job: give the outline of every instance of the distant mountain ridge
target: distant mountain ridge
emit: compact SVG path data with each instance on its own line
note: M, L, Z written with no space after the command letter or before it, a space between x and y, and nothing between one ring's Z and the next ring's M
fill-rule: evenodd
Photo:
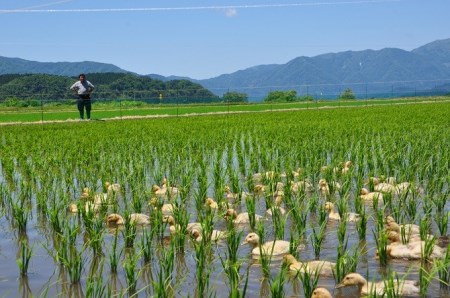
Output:
M299 95L309 94L317 97L334 97L346 88L351 88L359 97L370 96L374 94L390 92L415 92L423 90L436 90L443 86L448 89L450 78L450 39L437 40L410 51L394 48L386 48L379 50L347 51L336 53L329 53L311 57L301 56L293 59L284 64L259 65L227 74L223 74L213 78L200 80L177 76L166 77L156 74L150 74L146 76L163 81L185 79L198 83L219 96L228 91L235 91L247 93L250 98L262 98L269 92L275 90L296 90ZM88 62L73 63L69 62L50 63L29 61L21 59L0 57L0 74L11 73L41 73L74 76L81 72L128 72L111 64Z
M0 75L5 74L48 74L66 76L76 76L81 73L106 73L110 72L115 73L127 73L128 71L122 69L112 64L102 63L89 61L75 62L43 62L31 61L18 58L9 58L0 56Z

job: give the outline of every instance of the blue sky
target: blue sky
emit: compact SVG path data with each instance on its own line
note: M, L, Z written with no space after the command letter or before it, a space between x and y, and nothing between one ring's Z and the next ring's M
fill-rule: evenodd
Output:
M282 64L300 56L314 56L325 53L371 49L376 50L389 47L411 50L435 40L450 38L450 0L283 0L247 0L233 1L167 0L163 1L83 0L1 0L0 5L0 56L21 58L40 62L87 61L111 63L127 70L142 74L154 73L166 76L173 75L204 79L262 64Z

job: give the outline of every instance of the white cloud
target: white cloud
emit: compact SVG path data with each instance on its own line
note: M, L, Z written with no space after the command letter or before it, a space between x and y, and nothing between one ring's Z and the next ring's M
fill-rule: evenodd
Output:
M237 16L237 10L234 8L228 8L225 12L226 17L233 17Z

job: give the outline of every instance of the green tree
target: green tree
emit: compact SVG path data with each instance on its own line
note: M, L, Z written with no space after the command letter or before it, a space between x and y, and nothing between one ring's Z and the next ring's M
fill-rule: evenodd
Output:
M338 99L343 100L352 100L356 99L356 97L351 88L347 88L341 93Z
M231 102L235 103L242 102L248 102L248 96L246 93L232 92L227 92L223 94L223 101L226 102Z
M264 100L264 102L293 102L297 101L297 92L294 90L290 90L286 91L271 91Z

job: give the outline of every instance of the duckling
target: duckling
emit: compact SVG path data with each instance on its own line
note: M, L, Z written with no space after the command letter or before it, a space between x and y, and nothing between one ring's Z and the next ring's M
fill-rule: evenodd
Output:
M318 260L311 261L305 262L301 262L297 261L293 255L288 254L283 257L283 262L289 265L289 270L295 273L299 271L302 273L306 271L313 274L316 272L323 276L333 276L333 268L335 268L336 264L331 262Z
M211 236L211 241L217 242L219 240L224 239L227 237L227 233L224 231L217 230L213 230ZM195 228L193 228L190 233L194 240L198 242L202 241L202 235L201 230L199 230Z
M133 223L137 225L148 225L150 224L150 220L149 216L144 214L138 213L134 213L130 214L130 219L131 223ZM114 223L118 225L122 225L126 223L124 219L121 215L114 213L109 215L108 215L106 220L108 224Z
M378 192L389 193L390 193L393 195L394 195L398 194L398 190L396 186L392 184L385 182L379 182L379 180L377 179L372 179L373 184L374 186L374 190Z
M342 174L347 174L350 170L353 165L352 161L346 161L345 163L344 161L343 167L341 171Z
M205 201L205 207L207 208L211 208L209 209L215 210L219 209L218 203L212 198L210 198L208 197Z
M261 194L265 193L266 189L266 186L262 184L256 184L254 187L253 192L256 194Z
M311 298L332 298L332 296L330 292L325 288L321 287L315 288L312 294Z
M360 194L360 198L364 200L365 201L372 201L377 198L379 203L383 203L384 202L383 198L383 194L380 192L370 192L365 188L361 188Z
M105 188L108 194L110 194L117 193L121 191L121 187L120 184L116 183L105 182Z
M401 233L401 229L404 229L406 234L415 235L419 235L420 233L420 228L418 225L414 224L403 224L399 225L394 219L392 216L387 216L386 219L386 230L390 231L394 231L400 233Z
M169 195L171 197L176 196L178 193L178 188L176 187L164 187L166 186L161 187L155 184L155 185L152 186L152 192L157 196L165 196Z
M250 223L249 213L248 212L244 212L237 214L235 210L231 208L229 208L226 213L225 216L226 219L232 219L234 224L246 224ZM255 220L258 221L262 219L263 218L261 215L255 214Z
M425 245L425 241L414 241L416 242L411 242L407 244L391 244L387 245L386 249L387 253L391 258L398 259L414 260L418 260L422 259L422 255L424 250ZM430 256L431 259L442 258L445 252L444 249L434 244L432 252Z
M163 222L169 224L169 230L170 234L175 234L180 228L180 226L174 222L176 221L172 215L165 215L163 218ZM187 227L186 228L186 233L191 233L193 229L195 229L199 231L202 231L202 228L201 223L197 222L192 222L194 223L188 223Z
M261 255L261 251L263 255L280 255L284 254L289 253L290 242L282 240L270 241L266 242L262 245L260 250L259 237L256 233L249 233L246 237L244 241L241 245L250 244L253 248L251 252L254 255Z
M68 211L72 213L78 213L78 208L77 204L73 203L70 203L68 207Z
M342 282L337 285L336 288L340 288L348 286L358 286L360 290L360 294L363 296L366 296L374 292L378 295L384 295L386 291L385 286L388 284L383 281L377 282L368 282L364 277L357 273L351 273L346 275L342 281ZM409 280L402 280L398 282L395 279L394 282L395 292L399 291L401 296L414 296L420 294L419 284L417 281Z
M336 212L334 208L334 204L331 202L326 202L325 205L325 210L328 211L328 218L332 220L341 220L341 218L338 212ZM351 222L355 222L359 220L360 219L360 215L356 213L350 212L346 214L346 221Z
M91 192L89 187L84 187L82 191L80 199L85 200L90 198Z
M174 205L170 203L165 203L161 206L160 206L162 214L165 215L169 215L173 213ZM148 204L149 206L153 206L155 210L158 208L159 203L159 199L156 197L152 197L149 202Z
M286 214L286 210L282 207L276 204L270 208L266 210L266 215L268 216L272 216L272 215L274 211L275 208L279 213L280 215L284 215Z
M312 184L310 180L308 179L304 179L306 180L303 180L295 182L291 181L291 185L290 187L291 191L293 194L297 194L302 191L308 192L309 193L313 191L314 189Z
M323 195L330 195L330 192L328 184L326 180L324 179L320 179L318 185L319 192Z
M246 192L237 193L233 193L229 187L230 186L225 186L224 190L226 193L226 199L230 201L235 201L239 199L243 199L245 200L250 194Z

